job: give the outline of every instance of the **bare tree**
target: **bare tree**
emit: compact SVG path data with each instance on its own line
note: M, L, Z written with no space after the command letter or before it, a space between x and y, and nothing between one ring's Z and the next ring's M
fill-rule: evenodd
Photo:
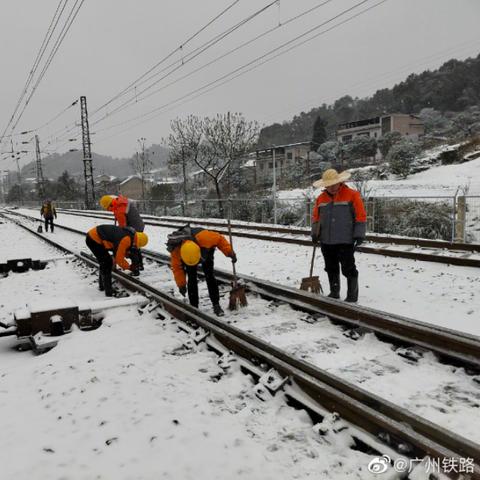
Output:
M218 156L214 148L207 142L203 142L201 145L199 155L194 160L195 165L201 169L212 181L214 185L218 203L220 217L224 217L224 211L222 199L222 195L220 187L220 183L226 172L228 165L222 158Z
M204 132L206 143L211 151L211 156L216 157L217 168L220 176L226 170L227 180L227 195L231 196L232 180L239 180L240 165L237 160L251 150L257 142L260 128L258 122L254 121L247 121L241 113L234 113L228 112L225 114L218 114L213 118L208 118L204 119ZM217 183L216 190L219 191Z
M136 152L136 154L130 162L130 165L135 174L139 175L141 180L142 186L142 199L145 207L146 195L146 189L145 185L146 179L150 172L152 164L149 158L149 152L145 148L145 143L146 139L143 137L137 140L140 145L141 149L140 153Z
M183 196L184 208L188 209L188 174L191 165L196 162L200 152L203 134L203 122L198 116L190 115L184 120L177 118L171 121L171 126L172 132L164 143L166 143L170 150L168 164L172 171L181 174L183 182ZM187 214L185 210L183 214Z

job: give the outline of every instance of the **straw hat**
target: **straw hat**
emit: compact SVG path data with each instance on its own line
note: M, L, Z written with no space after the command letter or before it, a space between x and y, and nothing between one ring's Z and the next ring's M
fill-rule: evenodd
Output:
M335 169L328 169L323 173L322 178L314 182L313 186L317 188L320 187L328 187L345 181L350 178L351 174L349 172L345 171L339 174Z

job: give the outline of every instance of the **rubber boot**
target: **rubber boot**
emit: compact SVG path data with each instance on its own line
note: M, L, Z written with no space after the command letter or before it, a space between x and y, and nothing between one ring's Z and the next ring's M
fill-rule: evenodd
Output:
M213 307L214 314L219 317L224 316L224 312L220 305L218 304L214 304Z
M99 289L100 291L104 291L105 290L104 281L104 275L101 269L99 272Z
M347 277L347 286L348 284L347 296L345 299L346 302L350 302L354 303L358 301L358 277Z
M138 257L139 261L138 269L141 271L143 271L144 270L143 259L142 253L140 249Z
M328 297L336 299L340 299L340 275L339 273L335 274L328 273L328 276L330 288L330 292L328 296Z
M103 276L105 295L108 297L112 297L113 295L112 280L111 271L104 271Z

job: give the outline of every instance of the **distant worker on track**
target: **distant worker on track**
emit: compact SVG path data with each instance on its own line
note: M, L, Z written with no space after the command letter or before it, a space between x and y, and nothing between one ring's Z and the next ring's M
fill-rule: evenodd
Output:
M226 256L231 258L234 263L238 260L228 240L217 232L199 228L191 228L187 226L174 232L168 236L167 248L171 256L171 266L175 281L181 294L185 296L188 290L188 297L191 305L198 308L199 304L197 269L201 262L215 316L223 316L224 312L219 303L220 299L218 284L214 272L214 254L217 247Z
M43 204L40 211L40 215L44 218L45 224L45 232L47 232L49 224L52 234L54 231L54 226L53 219L57 217L57 213L55 208L53 204L50 200L46 200Z
M347 294L345 302L358 302L358 271L355 264L354 251L365 240L366 232L366 212L359 192L350 188L343 182L351 176L349 172L338 173L335 169L328 169L323 173L322 178L314 183L314 187L322 187L326 189L318 196L313 210L312 221L312 241L320 245L325 263L325 270L328 276L330 287L329 297L336 299L340 298L340 266L343 274L347 279Z
M127 257L131 258L135 256L137 250L145 246L148 242L148 238L146 234L142 232L133 232L129 229L123 228L118 226L107 224L109 225L100 225L89 230L86 236L86 243L89 248L97 259L100 265L99 278L99 289L105 292L106 296L113 296L112 281L112 274L113 262L124 270L132 270L137 266L127 261ZM113 252L114 262L112 258L109 251Z
M118 226L131 229L135 232L144 232L145 226L143 219L142 219L134 202L130 199L121 195L117 196L113 195L103 195L99 202L102 208L113 213ZM138 258L131 258L135 266L133 270L134 274L139 275L139 270L143 270L143 261L140 250L138 253Z

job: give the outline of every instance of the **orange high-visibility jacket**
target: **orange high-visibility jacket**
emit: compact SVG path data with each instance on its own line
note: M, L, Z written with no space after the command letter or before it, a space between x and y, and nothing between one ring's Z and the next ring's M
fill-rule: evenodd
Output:
M366 212L359 192L350 188L346 185L342 184L334 197L325 190L320 194L316 201L312 217L312 234L315 234L320 227L320 233L319 238L321 243L330 244L352 244L355 239L364 239L366 234Z
M131 232L118 226L110 225L100 225L91 229L87 233L88 236L97 243L104 246L108 250L112 250L114 254L115 263L125 270L130 269L131 264L126 260L127 252L131 247L133 243L133 236Z
M112 202L108 210L112 212L117 222L120 227L132 227L137 231L144 232L144 223L136 207L131 200L126 197L120 195L117 197L113 198Z
M198 228L196 229L192 229L193 240L199 245L202 251L202 258L204 258L207 251L218 247L221 252L226 256L231 256L233 252L232 248L229 242L220 234L217 232ZM181 258L180 251L181 245L171 252L171 268L174 275L175 281L178 287L183 287L187 283L184 265Z

